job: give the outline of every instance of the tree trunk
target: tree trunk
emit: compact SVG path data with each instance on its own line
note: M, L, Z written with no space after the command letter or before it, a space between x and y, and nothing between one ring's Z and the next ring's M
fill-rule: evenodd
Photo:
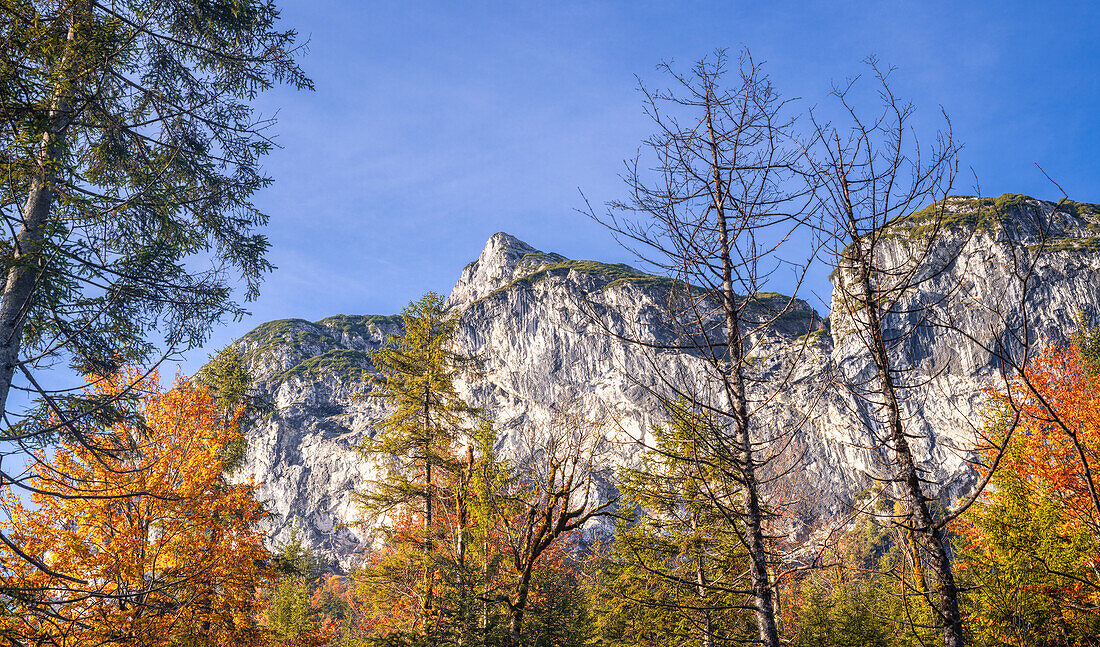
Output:
M514 647L521 645L522 625L525 608L529 593L532 566L530 564L522 574L514 597L509 606L509 646Z
M457 500L457 518L456 557L460 576L464 585L467 581L466 572L466 554L469 541L468 499L470 495L469 491L472 478L474 461L471 447L466 447L466 466L463 473Z
M424 576L424 596L423 607L425 623L425 637L430 636L430 619L433 606L434 568L432 563L433 555L433 518L431 440L430 395L427 384L425 388L423 408L425 441L424 446L425 488L424 496L425 510L423 549L426 561Z
M695 575L697 587L697 593L704 616L704 639L702 647L712 647L713 642L712 637L714 633L712 613L706 601L707 581L705 570L704 558L702 550L697 550L695 560ZM691 527L693 534L697 534L699 530L699 524L697 514L692 514L691 521Z
M763 528L763 515L759 500L758 488L748 429L746 425L739 432L743 458L743 467L746 526L748 536L750 568L754 601L754 606L761 642L768 647L779 647L779 639L767 562L767 550L764 539Z
M509 618L509 645L512 647L517 647L521 646L522 626L524 611L524 607L514 604L510 607ZM525 590L523 595L525 604L526 592Z
M524 609L519 607L514 607L510 609L509 622L509 639L511 647L519 647L521 644L521 632Z
M470 621L472 617L470 581L466 568L466 555L468 540L468 505L469 485L472 479L473 463L472 447L466 446L466 465L461 474L456 501L457 513L456 561L458 573L460 592L460 622L457 646L462 647L466 642L465 638L471 626Z
M482 644L488 646L489 601L490 585L490 569L489 550L487 545L483 557L484 562L483 569L482 596L482 605L480 623L480 627L482 634Z
M712 647L713 643L712 637L714 632L711 609L706 606L705 599L706 581L703 568L703 560L700 556L696 562L696 580L698 587L698 593L702 601L704 601L703 607L704 619L704 639L702 647Z
M4 411L15 371L18 366L23 330L33 302L34 289L41 272L41 260L38 256L43 242L43 229L56 197L54 186L58 177L58 167L68 127L72 120L70 91L62 86L74 76L69 68L80 22L91 12L87 3L74 8L63 55L59 66L63 77L52 98L45 131L42 136L36 161L37 170L31 182L22 212L22 221L16 237L13 252L14 262L5 279L0 304L0 412Z
M863 255L860 241L855 241L860 284L864 310L870 335L872 357L876 367L883 401L887 414L887 425L897 470L896 476L900 482L906 507L907 523L911 530L924 538L925 547L930 554L929 567L938 596L939 608L934 610L941 618L945 647L962 647L964 643L961 613L958 604L958 590L954 579L946 540L933 518L921 486L920 475L903 428L901 407L890 369L889 357L882 331L882 321L873 290L871 268ZM914 563L919 573L922 569L918 551L914 551ZM922 578L920 585L923 591L925 584Z
M732 279L731 243L725 207L726 193L722 180L717 138L713 128L711 109L711 97L708 92L706 111L712 157L713 197L718 227L722 270L722 298L726 324L728 371L726 389L735 428L735 438L739 451L739 466L743 482L744 509L754 610L761 642L767 647L780 647L767 562L767 551L764 539L762 510L760 505L755 460L750 434L748 408L743 377L743 351L740 333L740 322Z

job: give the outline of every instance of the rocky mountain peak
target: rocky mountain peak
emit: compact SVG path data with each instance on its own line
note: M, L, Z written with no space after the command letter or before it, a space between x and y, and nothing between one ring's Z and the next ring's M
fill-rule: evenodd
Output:
M517 456L560 403L577 402L614 420L612 455L607 458L600 497L613 492L615 468L638 465L647 433L668 417L654 391L670 380L706 384L708 366L690 347L679 351L665 323L671 279L648 275L627 265L578 260L540 251L508 234L496 233L462 273L448 300L456 315L455 343L459 352L484 358L484 375L455 384L470 403L492 413L501 456ZM881 251L885 268L917 260L933 269L885 322L890 331L912 331L901 348L911 369L913 454L946 499L961 495L973 480L967 453L975 446L973 422L983 418L985 390L995 367L990 356L966 341L1026 320L1036 342L1063 338L1077 313L1100 315L1100 205L1044 202L1010 193L998 198L951 197L944 209L926 209L897 220ZM286 543L294 531L333 564L346 569L360 562L371 537L355 494L377 476L377 467L356 449L389 413L382 399L362 397L373 389L371 353L402 327L399 316L339 315L317 321L283 320L265 323L235 343L256 378L260 397L274 404L273 410L248 422L246 460L238 475L258 484L257 495L273 513L263 527L274 547ZM791 456L796 458L790 485L799 501L787 534L847 512L860 493L883 478L881 457L869 449L878 442L863 413L865 405L843 388L830 388L838 374L858 380L876 370L844 323L844 308L836 307L826 327L809 305L796 301L753 346L762 389L772 378L786 381L779 393L759 392L761 430L793 429ZM756 293L754 303L779 313L789 301L782 294ZM937 303L933 321L952 322L964 335L924 323L928 302ZM1025 289L1012 268L1022 260L1032 277Z
M567 260L562 255L542 252L515 237L503 232L497 232L490 237L479 257L464 268L447 302L448 307L461 308L526 275L535 272L549 264L557 263Z

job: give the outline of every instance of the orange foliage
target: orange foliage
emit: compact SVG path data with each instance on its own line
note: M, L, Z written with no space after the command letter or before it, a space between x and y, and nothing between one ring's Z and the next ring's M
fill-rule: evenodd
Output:
M423 583L424 567L428 559L419 549L423 536L423 514L405 509L389 513L386 523L386 541L370 552L366 566L357 574L358 584L354 597L367 610L365 623L384 634L392 632L411 632L419 630L423 623L422 613L424 590ZM435 516L434 525L441 526L440 516Z
M1046 644L1052 638L1059 644L1094 644L1077 639L1098 634L1100 621L1094 611L1100 603L1100 580L1095 576L1100 565L1100 511L1096 491L1096 470L1100 453L1100 380L1077 346L1048 346L1005 391L991 393L1002 414L992 427L994 441L1000 442L1012 433L999 466L982 497L955 526L961 537L959 568L973 582L971 624L982 636L1006 644ZM988 459L996 457L996 449L989 449ZM1018 424L1011 428L1018 412Z
M31 484L52 494L32 493L29 504L9 491L3 493L3 504L10 517L6 531L30 555L39 556L52 571L86 581L81 585L32 567L6 549L1 552L4 586L32 590L32 599L45 597L58 603L52 607L27 602L3 619L4 628L30 643L76 647L114 642L142 646L181 645L243 646L259 644L264 635L256 623L258 588L272 580L261 535L254 526L265 514L255 499L252 484L228 484L222 472L225 445L240 437L235 415L223 415L209 391L178 378L173 390L162 392L155 374L143 379L131 370L114 379L99 381L93 390L108 396L135 382L143 394L140 407L147 429L128 423L115 425L94 438L95 444L112 450L93 452L84 444L63 441L52 453L40 453Z
M1097 460L1100 456L1100 382L1087 369L1079 348L1050 345L1027 366L1026 380L1016 379L1008 394L997 394L998 400L1007 407L1013 402L1021 414L1021 420L1004 466L1020 481L1054 499L1069 522L1085 524L1100 535L1100 514L1095 496Z
M311 603L312 609L320 615L318 634L328 636L330 640L338 637L353 638L369 635L374 628L374 623L369 622L365 616L361 600L356 596L353 588L349 587L342 576L330 575L324 579L314 592Z

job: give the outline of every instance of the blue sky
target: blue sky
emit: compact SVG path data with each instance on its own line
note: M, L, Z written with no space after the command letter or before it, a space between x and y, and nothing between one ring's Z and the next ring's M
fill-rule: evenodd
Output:
M264 164L276 183L257 197L257 204L270 215L271 260L277 265L248 319L217 329L206 349L192 351L183 367L190 373L211 352L266 320L293 316L313 320L333 314L391 314L429 289L445 293L494 231L506 231L543 250L613 262L632 261L603 228L575 211L583 205L578 188L596 205L624 195L618 174L651 129L643 116L635 75L656 86L662 79L654 67L663 60L686 65L718 47L748 47L786 97L799 97L798 109L827 104L828 84L862 72L860 61L871 53L897 68L892 87L917 105L920 127L935 128L940 105L950 115L957 137L965 143L961 164L974 169L984 196L1012 192L1052 198L1056 192L1034 165L1038 162L1074 199L1100 203L1100 8L1090 2L545 2L374 2L282 0L284 23L310 39L302 64L316 82L316 93L275 89L258 102L265 115L278 111L278 149ZM823 277L814 277L816 293L828 290ZM959 193L973 192L968 170Z

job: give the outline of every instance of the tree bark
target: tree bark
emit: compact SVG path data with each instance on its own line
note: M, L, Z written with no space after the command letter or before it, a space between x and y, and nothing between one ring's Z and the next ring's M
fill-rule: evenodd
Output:
M482 644L487 647L489 643L489 637L488 633L489 623L489 612L490 604L489 600L490 588L490 562L488 552L488 546L485 547L483 558L482 605L481 611L480 626L482 634Z
M965 644L960 610L958 604L958 589L954 579L946 540L933 518L920 482L920 475L903 428L901 407L891 371L889 355L882 331L882 321L872 285L872 268L862 252L862 241L856 240L854 244L863 309L867 321L872 356L878 375L880 392L887 415L887 427L902 491L909 529L923 537L925 546L931 557L929 566L938 597L939 608L934 610L941 618L945 647L961 647ZM919 552L914 550L914 565L921 578L918 586L925 588Z
M427 562L425 566L424 577L424 587L425 591L423 604L425 637L430 634L430 620L433 607L434 580L433 555L433 515L432 484L431 435L430 396L429 386L425 385L423 409L425 442L424 447L425 489L424 497L425 511L423 548Z
M457 496L456 562L458 574L461 600L460 623L458 639L458 647L465 645L467 632L471 625L470 620L473 614L470 608L470 580L467 576L466 561L466 555L468 540L468 506L469 486L472 479L473 465L472 447L468 445L466 449L466 466L462 470L459 481Z
M531 570L529 567L523 574L515 595L509 606L509 643L511 647L519 647L521 644L522 626L525 608L529 593Z
M69 68L72 64L72 52L81 22L90 15L89 3L84 3L73 9L64 52L59 65L63 77L54 91L47 117L47 125L40 142L36 162L37 170L31 181L22 213L22 221L14 242L13 263L5 279L0 304L0 414L4 411L15 371L19 364L23 330L33 302L35 287L41 272L41 260L39 256L44 238L43 229L56 198L55 186L58 176L58 167L68 128L72 120L70 90L63 85L75 76Z
M698 586L698 594L700 599L704 601L703 607L704 621L704 636L703 647L712 647L714 630L712 613L710 609L706 608L705 599L705 595L707 583L704 572L703 563L703 559L700 555L696 561L696 582Z
M743 349L740 335L741 329L732 279L733 263L731 255L731 244L725 207L726 191L722 181L717 138L714 130L709 91L706 115L711 152L714 188L712 193L717 219L722 267L722 299L725 317L729 368L726 377L726 388L735 429L735 439L739 452L738 461L743 483L744 509L754 610L761 642L767 647L779 647L779 639L766 556L767 552L763 530L763 513L760 505L755 461L750 432L748 408L743 377Z

